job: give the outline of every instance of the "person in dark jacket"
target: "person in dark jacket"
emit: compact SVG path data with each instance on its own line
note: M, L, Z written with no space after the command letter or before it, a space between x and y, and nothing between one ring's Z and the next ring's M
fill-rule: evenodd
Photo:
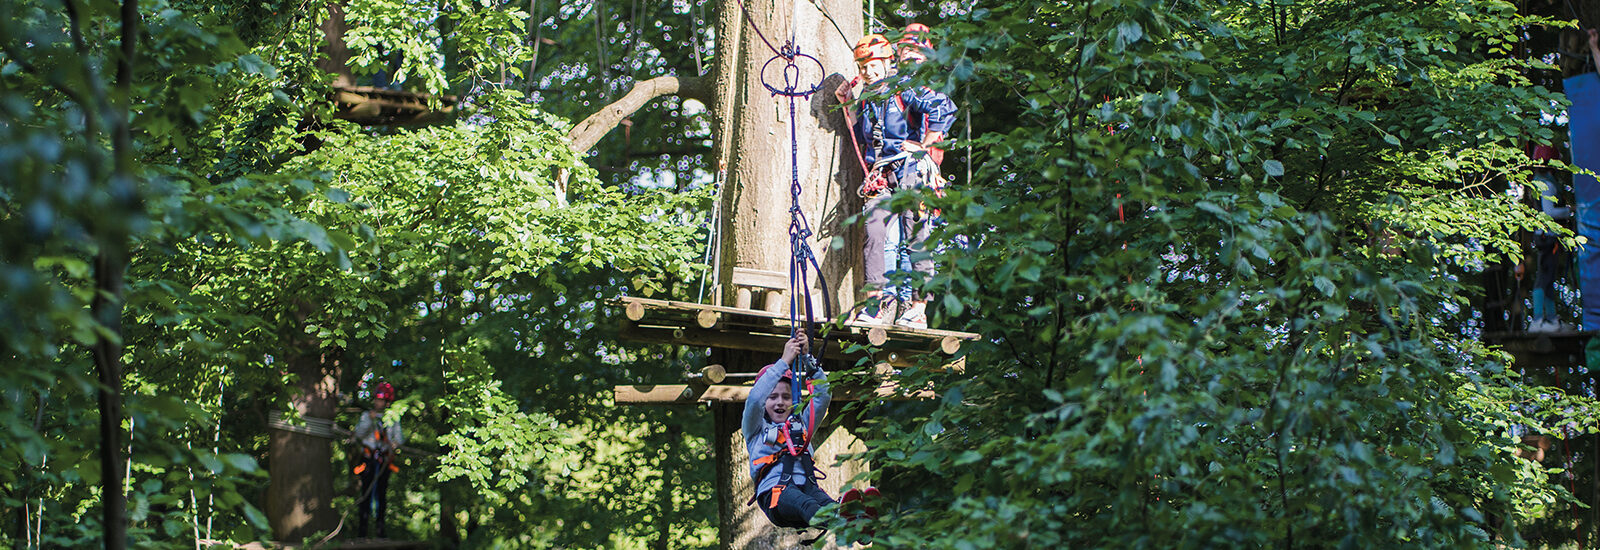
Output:
M896 79L890 62L896 52L884 35L871 34L858 41L854 49L859 76L842 84L834 93L841 103L852 106L845 110L853 141L866 174L859 192L865 201L864 275L869 297L876 300L878 312L864 311L855 322L878 324L892 322L916 328L926 328L926 295L917 295L904 278L892 283L887 276L914 253L922 252L932 226L932 216L918 208L891 211L883 206L893 192L933 185L929 175L938 173L929 151L943 138L955 121L955 106L947 96L924 86L904 86L904 79ZM912 272L925 279L935 274L932 260L925 258L911 263ZM907 302L905 310L895 317L896 302ZM864 95L876 96L872 99L856 99Z

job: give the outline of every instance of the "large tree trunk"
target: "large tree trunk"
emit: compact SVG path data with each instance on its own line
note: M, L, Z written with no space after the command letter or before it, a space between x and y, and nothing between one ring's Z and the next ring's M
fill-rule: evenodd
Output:
M314 534L330 532L338 525L339 513L332 508L334 477L330 439L281 430L272 430L269 451L269 469L270 479L267 498L267 513L275 541L296 542ZM323 353L319 340L305 333L303 325L312 308L309 304L299 304L296 326L288 339L287 370L297 380L290 406L303 417L333 418L337 407L338 358Z
M754 490L754 483L749 474L749 458L745 442L740 431L742 404L713 404L714 424L714 452L717 457L717 493L722 496L719 502L719 515L721 519L720 548L743 550L773 550L798 548L801 530L773 527L756 504L746 504ZM858 420L835 409L817 433L814 456L817 467L828 475L818 484L836 500L850 487L849 482L855 475L869 470L870 466L862 461L841 461L839 457L844 454L865 452L865 445L855 434L859 426ZM816 547L826 549L850 547L835 544L834 537L830 536L817 543Z
M859 231L844 221L861 208L854 191L861 175L833 89L855 72L850 45L812 2L745 1L753 21L747 21L737 1L725 0L719 6L716 31L719 47L713 81L717 165L727 171L719 206L723 215L717 299L726 304L788 311L788 301L782 293L767 292L765 304L734 276L735 269L788 275L790 257L791 169L797 169L801 188L800 205L813 229L810 245L818 258L827 288L813 272L810 291L818 309L826 293L836 308L852 303L860 280ZM792 548L798 544L797 530L774 528L757 506L745 504L753 493L746 448L740 432L741 405L713 405L722 549ZM790 139L790 99L774 96L762 83L761 68L775 55L751 28L752 24L780 49L792 34L801 51L822 61L822 68L800 59L800 87L807 88L821 80L821 87L813 96L794 99L794 144ZM834 413L819 432L815 461L830 476L820 485L837 499L846 481L869 466L861 462L839 463L840 453L862 450L853 425ZM861 33L861 6L858 1L826 0L819 2L851 40ZM725 352L719 358L733 372L752 372L776 358L759 354ZM768 66L767 83L783 89L783 59ZM836 237L845 240L844 248L833 251L828 244ZM791 166L791 150L797 154L795 166Z
M861 209L855 190L861 174L833 89L856 72L846 33L852 40L861 33L861 6L859 2L828 0L820 2L840 28L829 22L812 2L782 2L755 0L744 2L753 20L747 21L737 1L724 0L719 7L716 36L728 49L718 52L713 81L717 166L727 169L720 205L724 211L718 298L726 305L740 302L733 268L788 274L791 170L790 110L788 97L774 97L762 83L761 69L774 54L751 28L752 24L779 49L793 33L801 51L822 61L822 69L804 58L799 61L802 88L821 81L822 87L814 95L795 99L795 138L802 207L812 227L811 247L817 254L829 289L823 289L813 273L812 290L820 310L821 291L830 294L836 309L853 302L860 279L858 230L843 221ZM783 88L783 59L768 65L767 83ZM845 240L843 249L831 250L828 243L837 237ZM787 312L787 300L782 300L782 308L767 308Z

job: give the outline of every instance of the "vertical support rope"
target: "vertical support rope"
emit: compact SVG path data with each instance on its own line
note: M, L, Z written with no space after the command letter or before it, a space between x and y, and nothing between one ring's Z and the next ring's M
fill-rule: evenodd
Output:
M790 298L789 310L790 339L804 331L809 338L814 323L808 269L815 267L818 283L823 287L824 317L832 317L831 301L827 295L827 283L812 250L806 240L813 234L800 204L800 196L803 191L799 181L798 162L797 109L795 103L797 98L810 96L822 87L821 81L805 90L799 89L800 71L796 60L806 57L822 69L821 61L812 56L801 53L793 37L781 49L773 48L772 44L754 23L747 8L741 0L736 0L746 20L754 32L775 55L762 66L759 76L762 83L775 97L781 95L788 98L791 165L791 221L788 232L790 237L789 282ZM793 403L798 404L801 398L801 383L806 369L827 350L825 341L818 348L818 354L804 354L791 368L796 380L791 385ZM783 88L774 87L766 81L766 69L777 59L783 59ZM799 312L803 304L806 321L801 325Z

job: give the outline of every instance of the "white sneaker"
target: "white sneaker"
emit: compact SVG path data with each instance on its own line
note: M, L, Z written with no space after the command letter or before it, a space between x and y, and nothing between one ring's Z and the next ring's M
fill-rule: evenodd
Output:
M921 303L916 303L895 321L896 324L910 328L917 329L926 329L928 326L925 310L925 304Z
M865 309L858 314L853 321L855 324L874 325L889 325L893 323L894 316L896 308L892 302L885 302L880 304L878 313L875 316Z

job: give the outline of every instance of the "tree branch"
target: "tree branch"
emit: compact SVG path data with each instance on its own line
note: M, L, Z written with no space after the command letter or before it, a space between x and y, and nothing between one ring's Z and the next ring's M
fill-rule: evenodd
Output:
M622 98L604 107L578 124L568 135L572 148L580 154L586 153L606 134L624 119L636 112L653 99L669 95L696 99L706 103L711 101L711 83L703 77L686 77L662 76L638 83Z

